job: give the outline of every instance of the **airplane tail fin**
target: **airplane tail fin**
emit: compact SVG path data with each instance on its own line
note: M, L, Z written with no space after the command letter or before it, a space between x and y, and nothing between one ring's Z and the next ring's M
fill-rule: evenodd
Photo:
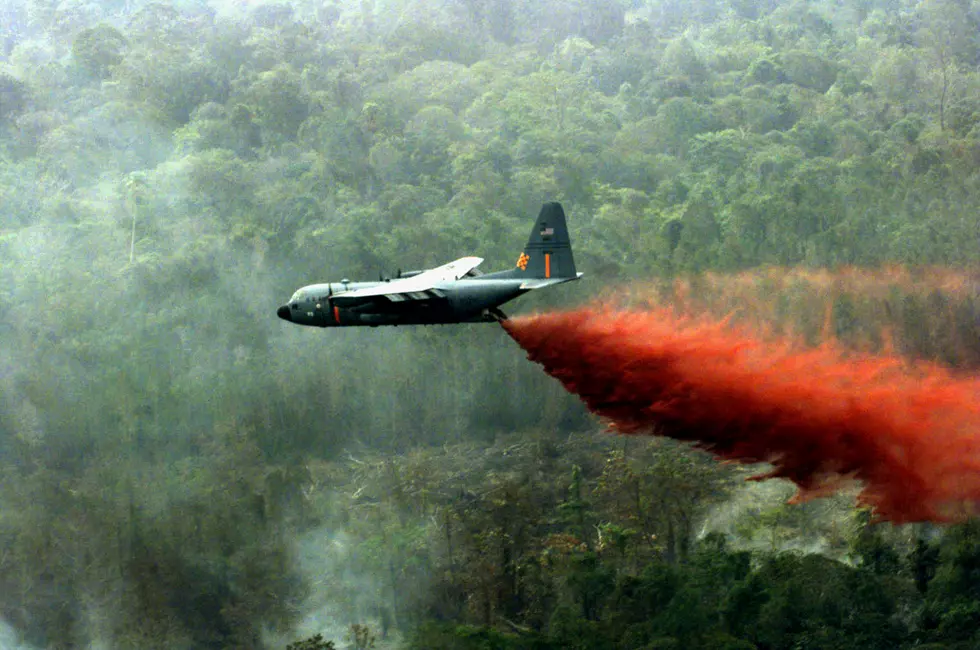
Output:
M569 280L578 278L575 266L564 212L560 202L551 202L544 204L534 225L527 243L516 264L516 268L508 273L512 277L533 280Z

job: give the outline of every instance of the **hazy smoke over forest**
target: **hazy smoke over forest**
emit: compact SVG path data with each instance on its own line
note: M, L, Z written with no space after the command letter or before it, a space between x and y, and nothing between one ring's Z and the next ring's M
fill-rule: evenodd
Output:
M784 481L745 487L745 472L667 439L603 435L603 422L543 371L497 325L318 330L281 322L275 311L299 286L344 278L370 280L478 254L486 271L512 268L542 203L562 202L583 281L522 298L505 312L551 314L612 296L747 322L769 333L936 363L964 376L980 368L977 231L980 212L980 11L964 1L746 2L739 0L295 0L291 1L3 0L0 20L0 648L281 648L321 632L339 648L603 647L843 647L854 638L869 649L976 643L975 522L946 527L873 525L848 495L789 506ZM802 589L816 574L827 587L818 595Z

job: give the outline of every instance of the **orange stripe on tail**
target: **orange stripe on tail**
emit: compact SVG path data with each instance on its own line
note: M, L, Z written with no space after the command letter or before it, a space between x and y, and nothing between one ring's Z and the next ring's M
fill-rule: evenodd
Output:
M551 254L549 253L545 253L545 278L550 278L551 276L550 260Z

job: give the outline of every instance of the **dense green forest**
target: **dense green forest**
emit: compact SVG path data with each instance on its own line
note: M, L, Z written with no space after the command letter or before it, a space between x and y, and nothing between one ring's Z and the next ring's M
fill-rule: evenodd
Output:
M745 0L298 0L288 3L115 0L3 0L0 17L0 648L383 648L807 649L980 648L980 526L875 525L846 495L791 506L783 483L745 484L743 471L663 440L613 437L493 325L322 332L293 327L275 318L275 308L300 284L420 268L474 253L492 270L511 267L544 200L563 201L583 282L520 302L523 310L573 304L642 282L735 295L716 279L762 267L835 268L842 265L971 268L980 260L980 6L968 0L749 1ZM877 302L862 302L860 282L833 297L833 333L849 341L887 321L896 328L902 352L976 369L980 282L919 286L880 278ZM780 314L818 338L826 315L807 308L807 285L749 276L758 303L770 288L799 308Z

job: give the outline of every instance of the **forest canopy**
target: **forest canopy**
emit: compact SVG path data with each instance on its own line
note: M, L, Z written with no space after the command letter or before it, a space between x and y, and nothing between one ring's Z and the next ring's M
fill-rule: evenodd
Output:
M276 307L300 284L420 269L473 253L495 270L511 266L543 201L563 202L583 283L520 302L523 310L580 302L639 281L665 283L773 268L974 267L980 259L980 7L969 0L845 0L839 3L726 0L440 0L290 1L5 0L0 7L0 617L14 638L36 647L272 648L319 631L358 648L402 640L419 648L709 648L968 647L977 642L976 527L881 529L844 501L784 507L782 492L744 493L737 473L676 445L593 436L598 424L493 326L331 332L299 331L274 318ZM903 289L899 281L876 303L838 294L837 334L865 333L890 317L911 353L975 370L977 300ZM796 285L780 288L787 305L807 305ZM828 579L825 593L803 594L816 577ZM719 524L718 503L742 514ZM781 555L789 547L823 553Z

